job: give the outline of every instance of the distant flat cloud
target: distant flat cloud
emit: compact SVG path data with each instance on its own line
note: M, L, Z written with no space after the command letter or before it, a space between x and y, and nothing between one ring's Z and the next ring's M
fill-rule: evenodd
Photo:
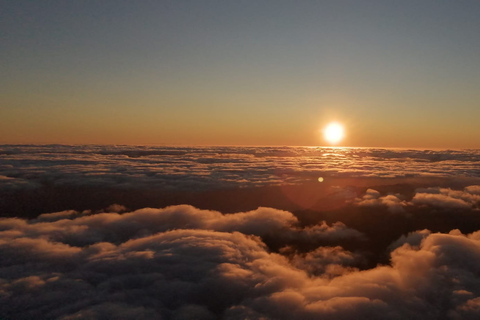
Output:
M0 145L0 190L6 191L45 186L64 186L109 187L122 189L141 188L159 188L167 190L199 190L238 187L246 187L293 184L316 181L320 177L405 177L434 176L441 177L450 176L479 177L478 166L480 159L480 150L448 150L436 151L367 148L349 148L345 149L294 147L169 147L88 145L84 146L54 145Z

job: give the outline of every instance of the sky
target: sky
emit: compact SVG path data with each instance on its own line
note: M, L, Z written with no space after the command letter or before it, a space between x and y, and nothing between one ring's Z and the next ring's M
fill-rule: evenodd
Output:
M0 1L0 144L30 143L199 145L324 145L320 130L331 121L343 123L347 132L341 146L374 147L457 148L480 148L480 18L480 1L112 1Z

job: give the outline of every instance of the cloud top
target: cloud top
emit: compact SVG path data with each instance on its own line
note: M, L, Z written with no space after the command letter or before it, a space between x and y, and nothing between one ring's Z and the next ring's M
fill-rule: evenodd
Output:
M433 233L427 230L413 232L399 239L392 247L390 264L377 266L367 270L358 269L363 259L361 252L351 252L339 246L323 246L321 240L333 241L347 237L359 240L362 235L340 223L331 225L324 223L303 228L290 212L267 208L232 214L225 214L184 205L161 209L147 208L121 214L110 212L98 213L66 211L42 215L34 220L11 218L0 220L0 293L1 317L9 319L53 318L58 319L102 319L107 316L128 319L217 319L293 319L407 319L465 319L479 317L480 283L477 276L480 272L480 231L468 234L453 229L450 233ZM300 237L317 243L313 250L299 251L287 242ZM264 241L269 237L278 237L287 244L277 252L272 251Z
M371 189L367 189L362 197L354 199L353 204L362 207L386 207L391 213L403 213L407 212L408 208L417 207L429 207L448 210L480 210L480 186L476 185L466 186L463 190L454 190L450 188L431 187L429 188L417 188L414 195L410 200L406 200L406 196L399 194L390 194L382 195L377 190Z
M440 151L422 150L363 148L347 148L343 149L300 147L178 147L81 145L77 146L61 145L0 145L0 190L20 190L45 186L66 186L109 187L124 189L144 187L172 190L200 190L230 187L247 187L271 185L280 185L318 181L319 176L327 179L331 177L415 177L420 176L435 177L479 177L477 165L480 160L480 150L444 150Z

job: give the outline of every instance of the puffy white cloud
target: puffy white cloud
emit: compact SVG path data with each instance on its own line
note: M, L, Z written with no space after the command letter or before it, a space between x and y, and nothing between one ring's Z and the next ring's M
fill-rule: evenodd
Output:
M480 231L466 235L455 229L448 234L432 233L427 230L412 233L399 239L392 247L391 264L360 270L356 267L363 257L340 247L320 247L308 252L298 252L293 247L285 248L278 253L272 253L261 239L267 233L283 237L283 233L317 237L321 234L330 239L345 235L346 227L338 224L331 226L324 224L309 228L298 227L294 216L289 212L266 208L235 214L224 215L218 212L198 209L188 206L176 206L163 209L147 208L123 214L111 213L97 214L66 212L45 215L36 220L0 219L0 293L1 317L8 319L54 318L59 319L101 319L120 316L126 319L149 319L156 318L179 319L294 319L432 319L445 318L449 319L474 318L480 316Z
M466 187L464 190L453 190L449 188L431 188L417 189L415 195L411 201L412 205L425 205L444 208L457 209L465 209L478 208L480 204L480 195L475 193L479 190L480 186L474 185Z
M412 200L412 204L417 205L427 205L446 208L459 209L469 209L473 206L461 199L451 197L447 195L441 194L421 193L417 193Z
M387 207L390 212L395 213L405 213L409 207L419 207L426 206L447 209L456 209L467 210L480 208L480 186L476 185L472 185L464 188L464 190L455 190L448 188L433 187L427 188L417 188L413 197L410 201L403 200L407 197L399 194L390 194L383 196L377 191L373 189L367 189L364 195L360 198L354 199L353 204L358 206L369 207L383 206Z
M422 319L455 318L466 311L470 312L469 316L479 316L479 309L474 299L480 294L478 274L479 268L477 263L480 256L480 242L457 232L450 234L435 234L427 235L418 247L412 247L407 243L392 252L392 266L378 266L370 270L349 272L323 283L313 280L300 287L287 289L258 298L240 309L236 306L231 310L236 316L254 314L277 319L286 319L294 317L305 319L349 319L353 318L368 319Z
M345 250L340 246L333 247L319 247L312 251L304 253L295 252L294 248L288 247L282 248L281 253L289 257L290 263L299 269L306 271L308 274L318 276L330 278L358 270L358 269L352 266L362 263L364 258L361 255Z
M408 233L407 235L403 235L389 246L389 251L392 251L397 248L407 243L408 244L413 247L419 247L421 243L422 240L431 234L430 230L425 229L423 230Z
M363 197L364 200L378 199L380 197L380 193L376 190L372 189L367 189L364 196Z
M478 185L470 185L472 186L467 186L465 189L466 192L472 194L476 195L480 195L480 186Z
M362 198L356 198L353 203L359 206L369 207L384 206L388 208L391 213L404 213L405 211L404 207L407 206L407 202L405 200L401 200L398 195L394 195L390 194L389 195L381 196L379 192L373 189L367 189L367 190Z
M252 211L233 214L223 214L217 211L207 210L200 210L188 205L178 205L162 209L146 208L122 214L113 212L92 214L88 211L80 213L72 210L40 215L37 219L28 221L17 219L6 219L0 220L0 230L5 230L4 235L13 238L27 237L36 238L43 238L76 246L82 246L105 241L115 243L119 243L129 240L175 229L197 229L230 232L234 231L261 236L269 236L286 241L296 239L312 242L324 240L352 239L362 239L363 235L359 232L349 228L339 221L330 226L323 222L317 225L302 228L298 227L298 220L291 212L269 208L260 208ZM119 210L124 207L114 206Z

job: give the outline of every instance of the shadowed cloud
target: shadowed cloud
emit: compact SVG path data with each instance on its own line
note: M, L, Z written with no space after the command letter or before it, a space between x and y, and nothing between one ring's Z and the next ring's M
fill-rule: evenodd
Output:
M437 319L441 317L456 319L479 316L478 299L480 295L480 237L477 232L466 235L457 230L446 233L432 233L427 230L410 233L392 245L391 264L364 270L358 268L364 259L361 253L348 251L339 246L319 246L313 250L301 253L288 244L276 254L264 242L262 237L277 237L286 243L299 237L313 242L328 238L331 242L342 237L361 239L362 234L341 224L302 227L290 212L267 208L233 214L224 214L183 205L161 209L147 208L122 214L67 211L41 215L36 220L0 219L0 276L0 296L3 318L27 319L36 318L80 319L84 318L101 319L108 315L121 315L126 319L164 318L169 319L214 319L219 317L227 319L290 319L294 318L311 319Z

